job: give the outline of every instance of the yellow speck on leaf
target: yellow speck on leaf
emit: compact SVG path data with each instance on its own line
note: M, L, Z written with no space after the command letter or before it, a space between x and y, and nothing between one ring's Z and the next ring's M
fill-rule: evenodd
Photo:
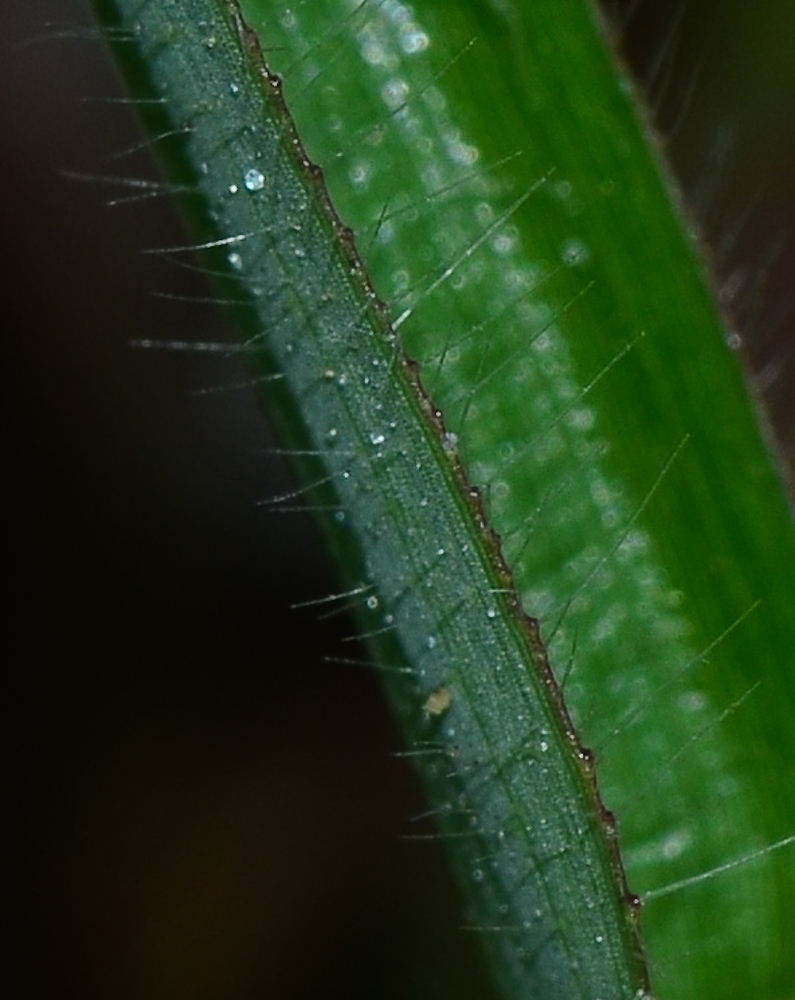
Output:
M448 689L441 687L432 691L427 698L423 707L425 712L430 716L439 716L448 710L452 701L452 697Z

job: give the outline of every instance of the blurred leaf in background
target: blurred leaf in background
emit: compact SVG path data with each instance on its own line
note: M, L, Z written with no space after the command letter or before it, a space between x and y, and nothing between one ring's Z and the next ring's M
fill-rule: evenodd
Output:
M616 41L648 95L651 114L681 185L691 217L703 238L719 300L729 318L737 346L753 373L753 388L764 399L790 478L795 467L795 406L791 389L795 375L795 293L791 276L795 273L795 62L792 57L795 34L795 6L787 0L769 0L756 4L704 0L645 2L641 0L608 0L605 5L614 26Z

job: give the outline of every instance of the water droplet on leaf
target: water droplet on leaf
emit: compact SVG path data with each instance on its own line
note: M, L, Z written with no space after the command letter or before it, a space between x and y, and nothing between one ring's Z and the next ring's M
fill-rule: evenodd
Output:
M254 192L262 190L265 185L265 178L261 171L255 168L251 168L244 174L244 185L249 192Z

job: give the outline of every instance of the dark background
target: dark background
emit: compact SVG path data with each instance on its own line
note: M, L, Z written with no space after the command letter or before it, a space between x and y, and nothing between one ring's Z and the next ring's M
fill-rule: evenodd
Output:
M297 515L269 513L255 502L290 488L250 391L232 388L247 377L232 361L189 354L131 350L128 342L142 336L213 340L229 338L213 308L158 299L151 293L207 294L197 277L140 251L185 240L167 204L156 199L108 208L105 200L119 191L63 176L63 171L152 177L146 151L112 159L140 139L128 107L99 100L121 93L101 45L91 40L36 38L89 20L78 0L0 4L0 193L3 231L2 300L7 443L3 449L8 603L6 698L11 725L12 806L22 837L11 859L22 889L15 909L22 995L31 997L264 998L295 1000L331 995L401 998L487 996L438 847L400 839L423 807L407 769L390 755L400 743L368 671L323 662L324 655L350 652L347 622L288 606L335 590L311 523ZM710 244L719 287L792 456L793 295L795 212L795 84L791 3L690 4L673 31L673 4L641 3L615 13Z

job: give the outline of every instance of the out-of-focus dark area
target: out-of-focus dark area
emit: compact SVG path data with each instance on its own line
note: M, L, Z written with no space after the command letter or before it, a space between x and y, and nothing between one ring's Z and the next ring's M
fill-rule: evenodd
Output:
M5 488L10 601L7 652L14 813L22 832L17 853L20 995L32 997L302 1000L326 995L433 998L487 996L438 845L401 840L422 807L411 773L390 754L400 743L369 671L323 662L323 655L347 653L350 622L289 604L332 593L335 585L308 519L266 511L257 501L290 488L250 391L232 388L247 376L234 362L197 354L133 351L128 343L142 336L211 341L228 337L214 309L156 297L206 295L200 276L140 251L185 241L171 208L160 198L107 207L120 190L63 176L66 170L92 175L154 176L133 115L125 104L108 58L97 40L54 36L90 21L79 0L14 0L0 6L0 115L6 427ZM614 13L632 60L650 85L654 107L713 252L722 295L792 459L795 297L795 81L791 3L664 3L648 1Z

